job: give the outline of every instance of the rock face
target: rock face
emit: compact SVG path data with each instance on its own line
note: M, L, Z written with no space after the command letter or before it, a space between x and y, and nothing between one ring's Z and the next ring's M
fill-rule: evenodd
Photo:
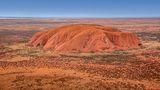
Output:
M29 44L35 46L33 47L41 46L45 49L51 49L58 52L98 52L103 51L122 50L126 49L137 48L141 46L140 42L138 38L134 33L126 32L122 32L119 30L115 28L109 27L105 27L100 25L90 24L71 24L73 25L68 25L56 28L53 28L43 31L37 33L30 39Z

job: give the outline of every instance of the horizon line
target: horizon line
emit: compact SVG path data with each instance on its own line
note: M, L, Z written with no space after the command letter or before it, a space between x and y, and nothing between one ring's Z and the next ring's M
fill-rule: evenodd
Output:
M48 19L46 18L53 19L51 18L56 19L68 19L66 18L71 19L84 19L82 18L87 19L106 19L104 18L108 19L106 18L110 19L112 19L116 18L114 19L119 18L123 18L121 19L125 18L123 19L132 18L134 19L139 18L145 18L143 19L148 18L160 18L160 16L156 16L146 17L147 16L139 17L128 17L130 16L126 17L42 17L36 16L38 17L35 16L31 17L33 16L0 16L0 19L15 19L13 18L22 19L20 18L24 19L27 18L25 19L30 18L32 19L33 18L33 19L36 18L34 19L39 18L43 18L41 19L45 18Z

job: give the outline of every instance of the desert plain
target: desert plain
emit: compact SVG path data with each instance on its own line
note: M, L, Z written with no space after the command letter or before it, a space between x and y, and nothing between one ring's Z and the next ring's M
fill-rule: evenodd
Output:
M159 90L160 88L160 18L122 18L110 19L100 18L90 19L86 18L76 19L73 18L71 19L66 18L60 19L42 18L11 18L9 19L0 19L0 90ZM53 27L63 26L70 24L96 24L106 26L110 26L120 29L118 30L125 31L135 33L140 40L142 45L140 48L124 50L115 50L111 52L55 52L52 50L45 50L40 47L33 47L27 44L28 42L33 35L37 32Z

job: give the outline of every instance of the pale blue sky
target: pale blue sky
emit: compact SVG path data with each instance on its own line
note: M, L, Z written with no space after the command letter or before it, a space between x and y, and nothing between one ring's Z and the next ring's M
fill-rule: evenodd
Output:
M108 17L160 17L160 0L0 0L0 16L8 17L6 16L13 17L101 17L99 18Z

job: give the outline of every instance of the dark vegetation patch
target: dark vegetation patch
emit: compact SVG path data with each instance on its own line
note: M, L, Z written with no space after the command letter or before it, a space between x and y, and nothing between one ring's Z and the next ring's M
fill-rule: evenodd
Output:
M129 60L136 60L136 56L132 54L113 54L99 55L92 55L86 56L72 55L61 54L59 55L63 58L77 58L87 60L92 60L97 62L98 63L102 62L103 63L109 63L117 61L120 62L125 62Z
M141 53L141 55L145 56L147 58L152 57L150 56L155 57L160 57L160 51L156 51L154 52L149 52Z
M93 78L90 79L86 82L81 82L83 81L82 78L77 77L73 76L59 76L55 74L54 76L31 76L17 75L15 80L13 81L12 86L18 86L14 89L21 89L25 90L30 89L38 90L51 89L55 89L55 87L59 89L72 90L72 89L75 90L104 90L124 89L128 89L139 90L147 88L144 85L140 83L133 83L126 81L127 82L120 81L114 82L116 81L110 82L109 82L101 80L97 80Z
M156 41L160 42L160 32L158 31L156 32L138 32L137 34L142 40L146 40L147 42L147 40L152 41Z
M23 42L27 42L32 35L36 32L38 32L36 30L28 31L22 31L8 30L0 30L0 43L4 44L2 43L9 44L18 43Z

